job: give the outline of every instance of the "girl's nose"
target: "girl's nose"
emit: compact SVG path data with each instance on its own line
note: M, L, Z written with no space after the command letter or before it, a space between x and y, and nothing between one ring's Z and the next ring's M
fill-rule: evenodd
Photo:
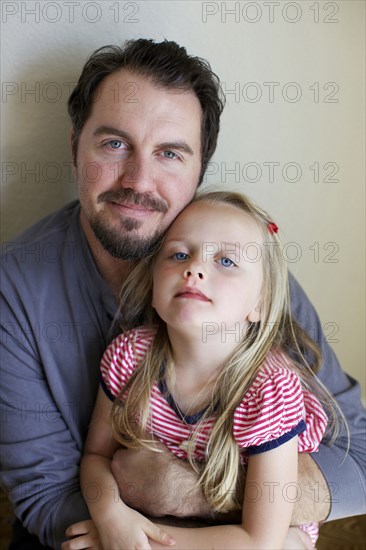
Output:
M195 269L191 267L191 268L185 270L183 275L185 279L194 278L195 276L200 279L203 279L204 277L201 269Z

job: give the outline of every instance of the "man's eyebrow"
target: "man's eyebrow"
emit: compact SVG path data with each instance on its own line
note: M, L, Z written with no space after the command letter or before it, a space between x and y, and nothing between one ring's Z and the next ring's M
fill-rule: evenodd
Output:
M116 136L120 137L124 139L130 139L130 135L126 132L116 128L108 126L99 126L94 132L94 136L112 134Z
M122 130L109 126L100 126L94 131L94 136L107 135L113 135L131 141L131 137L130 134ZM167 150L171 149L181 151L193 156L194 154L192 149L186 142L182 141L173 141L169 142L165 142L158 144L157 148Z
M195 154L194 153L191 147L186 143L182 141L175 141L173 142L166 142L159 144L159 148L167 150L171 149L181 151L193 156Z

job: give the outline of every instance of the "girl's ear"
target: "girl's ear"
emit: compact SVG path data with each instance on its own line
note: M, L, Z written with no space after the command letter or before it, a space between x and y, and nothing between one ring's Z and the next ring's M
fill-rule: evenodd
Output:
M253 323L259 322L261 319L261 308L259 303L249 314L247 318L247 320Z

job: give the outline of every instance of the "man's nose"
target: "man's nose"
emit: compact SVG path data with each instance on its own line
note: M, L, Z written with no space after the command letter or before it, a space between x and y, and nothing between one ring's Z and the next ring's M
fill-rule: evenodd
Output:
M155 180L151 164L148 159L141 156L142 155L135 154L125 161L120 168L119 182L123 188L130 188L139 193L152 192L156 190Z

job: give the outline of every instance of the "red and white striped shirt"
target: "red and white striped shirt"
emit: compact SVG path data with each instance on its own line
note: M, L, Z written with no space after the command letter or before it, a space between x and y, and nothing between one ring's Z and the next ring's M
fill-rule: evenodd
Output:
M326 414L315 396L302 388L299 377L290 367L290 360L280 351L274 351L269 354L249 389L234 412L233 435L242 452L242 461L246 462L249 455L267 451L282 444L298 434L298 452L313 452L317 450L326 428L327 422ZM123 396L123 389L145 355L155 336L155 329L140 327L117 337L106 350L101 363L102 385L107 395L112 399L118 396ZM151 412L147 427L148 431L161 441L179 458L186 459L188 441L192 446L191 435L201 415L200 413L191 416L183 415L162 384L154 383L151 395ZM204 422L196 436L194 444L194 455L197 460L205 461L205 451L209 433L216 418L212 417Z

